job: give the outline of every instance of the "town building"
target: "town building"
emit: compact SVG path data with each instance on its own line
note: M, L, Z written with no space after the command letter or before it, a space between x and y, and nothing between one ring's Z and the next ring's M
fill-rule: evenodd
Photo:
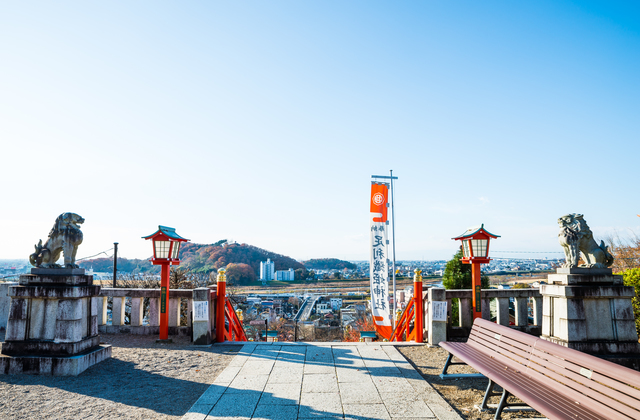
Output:
M280 281L294 281L295 279L295 274L294 270L291 268L288 270L281 270L275 271L275 280Z
M269 259L268 258L266 262L260 262L260 280L265 281L270 281L274 279L275 266L273 262Z

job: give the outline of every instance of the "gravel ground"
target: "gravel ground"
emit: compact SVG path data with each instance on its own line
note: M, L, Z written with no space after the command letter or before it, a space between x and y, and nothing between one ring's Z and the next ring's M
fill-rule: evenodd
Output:
M0 375L0 419L4 420L40 418L45 419L180 419L229 363L241 346L237 345L202 347L192 346L187 337L179 337L170 344L157 344L154 336L144 336L101 334L101 340L112 345L112 358L90 368L77 377L21 376ZM448 353L440 348L429 348L425 346L401 346L397 348L422 375L464 419L483 420L493 419L493 411L480 412L473 408L481 403L487 383L486 379L441 380L439 376ZM542 417L534 411L504 412L503 419ZM453 366L451 372L470 373L475 371L467 366ZM489 403L497 403L500 397L493 397ZM0 341L4 340L4 333L0 333Z
M103 418L134 419L180 419L229 363L241 346L235 345L225 346L193 347L187 337L179 337L170 344L155 344L156 336L141 336L101 334L101 341L112 344L112 358L95 365L76 377L62 377L19 375L0 375L0 420L23 419L99 419ZM4 340L3 332L0 340Z
M430 348L426 346L400 346L396 347L416 369L451 406L455 409L462 418L476 420L493 420L496 410L489 410L481 412L474 408L474 405L480 406L488 383L488 379L482 378L451 379L443 380L439 378L449 353L441 348ZM539 418L544 418L544 416L532 410L520 411L503 411L502 419ZM449 368L448 373L477 373L474 369L465 365L457 365ZM489 404L497 404L500 398L499 396L490 397ZM508 403L519 402L518 398L510 397ZM498 391L502 389L495 387Z

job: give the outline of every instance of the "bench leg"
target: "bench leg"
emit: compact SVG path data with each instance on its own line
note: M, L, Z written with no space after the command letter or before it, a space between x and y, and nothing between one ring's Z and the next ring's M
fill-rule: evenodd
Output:
M490 378L489 380L488 387L487 387L481 406L480 405L481 410L485 410L488 409L487 403L490 396L497 395L497 393L494 394L493 391L495 384Z
M450 365L467 365L463 362L452 362L453 357L454 357L452 353L449 353L443 369L442 373L439 375L441 379L466 378L482 378L485 376L479 373L477 374L448 374L447 371Z
M507 402L508 397L511 395L507 390L503 388L503 391L501 399L496 411L495 415L494 420L497 420L501 418L501 413L506 406L508 405Z
M446 361L441 375L440 376L442 377L448 374L447 373L448 368L451 364L453 356L451 353L449 353Z

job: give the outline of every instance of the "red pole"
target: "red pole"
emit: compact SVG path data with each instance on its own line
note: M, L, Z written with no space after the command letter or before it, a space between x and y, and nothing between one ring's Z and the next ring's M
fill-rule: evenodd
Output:
M414 326L416 333L416 343L423 343L423 323L424 319L422 294L423 292L423 283L422 279L421 270L417 269L416 268L414 278L414 307L415 317Z
M226 279L225 270L221 269L218 273L217 281L217 285L216 322L216 342L224 342L225 340L224 336L225 326L225 309L226 301L225 303L226 295Z
M472 274L473 296L473 319L482 318L481 299L481 276L480 263L472 262Z
M170 264L169 262L161 264L161 289L160 312L160 325L159 340L168 340L168 315L169 293L169 282Z

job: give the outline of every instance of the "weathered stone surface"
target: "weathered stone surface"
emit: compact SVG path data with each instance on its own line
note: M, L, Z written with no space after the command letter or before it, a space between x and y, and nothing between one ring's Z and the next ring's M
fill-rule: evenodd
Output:
M85 275L85 269L81 268L41 268L35 267L31 269L31 274L42 276L68 276Z
M582 274L552 274L548 276L548 281L550 284L573 285L623 285L623 275L604 275ZM577 269L564 269L573 271ZM596 269L583 269L586 270L598 270ZM607 268L602 270L608 270Z
M93 285L93 275L83 275L56 275L48 274L43 276L31 274L25 274L20 276L19 281L20 285L64 285L68 286L89 285Z
M597 268L575 267L562 267L556 269L556 274L566 274L596 276L610 276L614 273L611 268Z
M566 261L563 267L568 268L574 268L578 267L578 263L581 257L584 263L581 267L592 268L606 268L612 265L614 258L607 247L602 240L599 245L595 241L592 233L586 222L581 214L572 213L563 216L557 220L560 227L559 241L563 248Z
M78 355L100 344L98 335L81 340L80 342L66 343L56 343L52 341L7 341L3 343L2 354L16 356L71 356Z
M27 340L26 334L27 330L27 319L17 319L10 322L8 322L6 331L5 340Z
M112 324L117 326L125 324L125 297L113 297L112 306Z
M123 288L109 288L103 287L100 292L100 296L117 297L133 297L160 298L160 289L145 289ZM179 297L182 298L192 298L192 291L185 289L170 289L170 297L175 298Z
M11 303L11 307L9 313L9 319L17 319L24 320L28 318L28 313L29 303L27 299L12 299Z
M95 363L111 355L110 346L100 347L98 334L98 294L101 286L83 285L49 284L45 281L36 281L37 285L21 286L11 286L9 292L12 299L6 334L0 359L0 372L17 374L24 373L55 375L76 375ZM81 276L69 276L76 278Z
M54 341L60 343L68 343L77 342L83 339L85 332L82 327L82 320L71 320L67 321L63 320L57 320L55 328L55 336Z
M9 290L9 286L13 286L19 284L16 282L4 282L0 284L0 329L6 329L9 313L11 306L11 299L8 294Z
M569 286L548 284L546 285L541 285L540 288L541 293L546 296L550 296L570 298L601 298L605 299L614 298L621 298L625 297L629 299L635 297L635 291L633 287L627 286Z
M180 305L181 301L177 298L171 297L168 302L168 306L167 308L168 314L169 326L180 326Z
M136 326L124 325L120 326L106 325L101 325L97 328L99 333L112 334L122 334L145 335L159 335L159 326L152 326L148 325L144 326ZM168 335L184 336L183 337L191 335L191 327L181 326L183 327L168 327Z
M66 299L88 297L90 297L98 295L100 291L100 286L48 286L44 285L38 286L13 286L9 288L9 293L12 298L33 298Z
M438 346L440 341L446 341L446 333L447 321L434 321L432 318L433 310L432 306L434 301L446 301L446 293L445 289L437 288L430 288L428 292L429 296L428 321L428 343L433 346Z
M150 326L159 326L160 312L160 301L159 297L157 298L150 298L149 303L149 322Z
M82 319L83 315L83 307L82 302L86 299L65 299L63 300L59 300L58 303L57 319L62 320L78 320Z
M29 339L46 340L53 340L55 333L55 328L56 316L58 309L58 300L44 299L32 299L31 304L29 320Z
M569 285L555 284L541 285L540 290L543 296L543 319L542 338L564 346L595 355L623 355L640 353L640 347L634 321L631 300L635 295L635 290L631 287L614 285L610 283L605 285ZM559 276L569 277L573 274L564 274ZM601 279L611 277L604 274ZM597 281L597 275L594 283L604 283ZM549 275L550 281L554 275ZM575 268L565 270L577 270Z
M62 254L64 254L64 268L75 268L79 268L75 261L78 246L83 242L83 235L79 225L85 221L82 217L74 213L66 212L57 217L53 227L50 231L46 242L43 246L41 239L35 247L35 252L28 257L31 264L36 267L61 269L63 268L56 264Z
M0 355L0 374L28 374L62 376L77 376L85 370L93 365L111 357L111 345L99 345L93 349L80 355L64 357L48 356L14 356Z
M130 326L141 326L143 322L143 313L144 307L143 302L143 298L131 298L131 305Z

